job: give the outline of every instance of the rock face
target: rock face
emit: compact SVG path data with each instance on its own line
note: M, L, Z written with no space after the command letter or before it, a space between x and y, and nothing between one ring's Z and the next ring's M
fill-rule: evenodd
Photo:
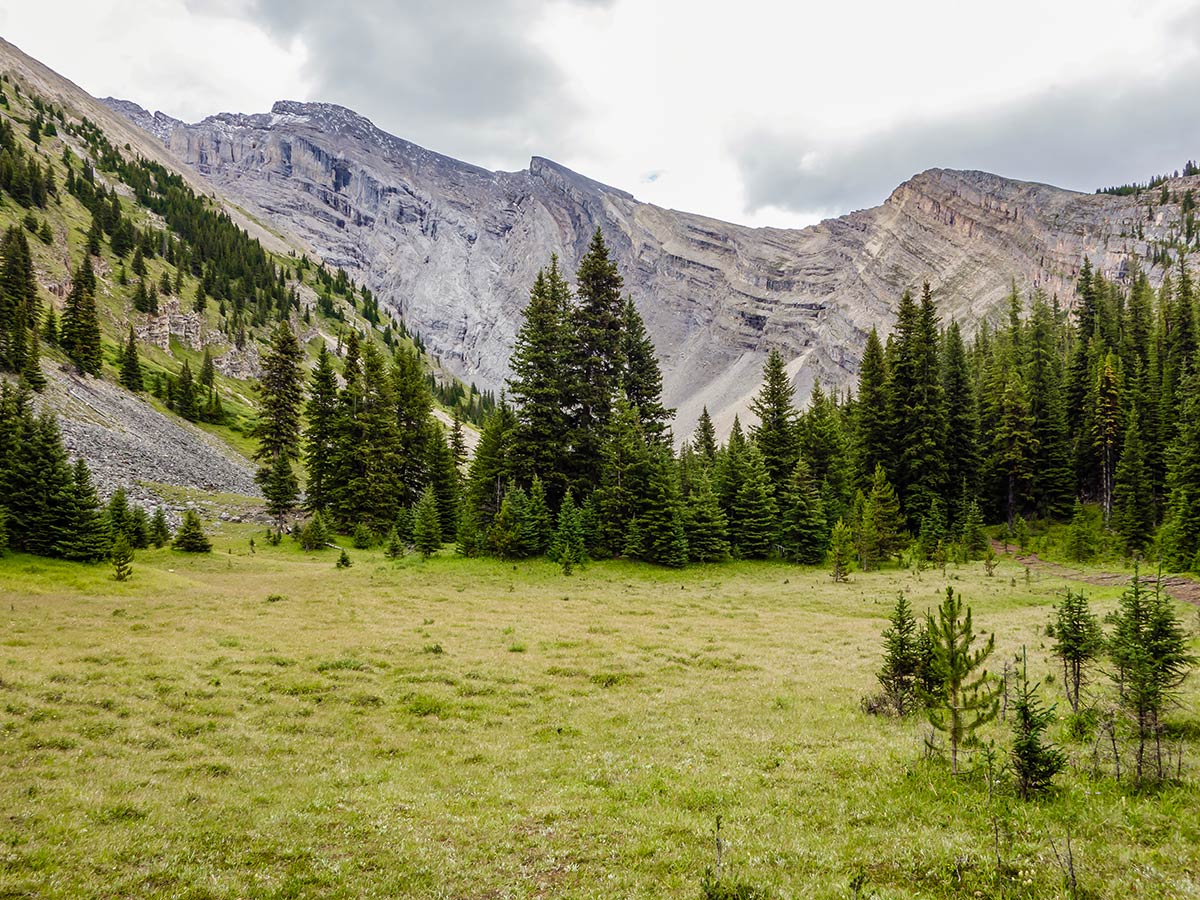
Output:
M109 104L163 139L167 147L230 198L364 282L405 320L452 372L483 387L500 388L507 374L507 359L534 274L555 253L572 272L596 226L602 229L655 343L663 367L665 400L677 408L676 435L687 437L704 403L724 430L757 390L763 361L773 347L782 351L801 398L817 379L839 388L852 385L867 330L890 330L900 293L930 280L944 320L955 317L967 328L1001 314L1010 284L1056 293L1066 302L1084 256L1110 276L1122 277L1130 253L1147 254L1149 241L1179 227L1179 205L1156 206L1151 221L1136 198L1086 195L976 172L930 169L900 186L884 204L799 230L749 228L639 202L633 197L536 156L523 172L492 172L442 156L383 132L349 109L327 104L279 102L265 115L220 114L190 126L121 101ZM1123 237L1138 228L1146 240Z

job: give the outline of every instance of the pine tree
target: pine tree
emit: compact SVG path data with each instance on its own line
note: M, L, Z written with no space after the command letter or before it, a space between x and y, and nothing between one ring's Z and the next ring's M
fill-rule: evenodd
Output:
M554 532L554 520L548 505L542 480L535 475L530 487L524 522L522 524L522 541L530 555L539 556L545 555L549 551Z
M458 551L468 556L476 556L485 549L486 536L500 507L506 486L514 477L516 465L514 458L513 437L518 424L512 410L503 400L486 420L468 473L461 510L458 537Z
M701 472L688 501L684 522L689 559L696 562L718 562L727 559L730 551L727 522L707 473Z
M617 400L611 420L607 428L602 457L601 481L595 493L597 510L599 514L597 548L602 548L612 555L638 555L637 541L628 541L628 531L645 508L650 468L650 453L636 412L622 396Z
M942 385L946 409L946 434L945 447L946 469L946 487L952 500L949 511L949 524L960 525L967 511L959 506L960 501L974 496L978 486L979 468L979 440L978 411L973 384L958 323L953 320L945 333L941 362Z
M693 445L697 453L705 462L710 467L715 464L717 455L717 446L714 426L706 405L705 405L699 418L693 438Z
M112 544L112 535L106 517L101 509L86 461L81 458L75 462L72 473L72 488L69 496L68 517L63 538L56 547L56 553L66 559L84 562L97 562L109 556Z
M34 329L29 332L28 343L20 373L22 380L33 390L39 393L45 388L47 381L41 367L40 350L40 339L38 330Z
M589 493L598 486L603 463L602 450L604 435L612 414L612 406L620 386L622 369L621 346L624 320L623 281L604 241L598 226L576 273L576 302L571 312L573 326L568 355L570 395L573 401L570 416L572 457L570 461L573 483L582 494Z
M428 482L433 488L437 499L442 535L453 536L457 532L460 498L460 476L454 462L453 452L438 429L427 441L427 462Z
M1072 517L1068 531L1067 546L1067 554L1070 559L1077 562L1085 562L1091 559L1095 551L1093 530L1081 501L1076 498Z
M352 567L353 564L351 559L346 550L342 548L339 556L335 564L335 569L344 569Z
M981 509L977 501L971 500L965 507L966 511L962 526L962 545L969 559L976 559L985 552L989 545L987 535L984 529L984 522Z
M132 576L132 566L133 552L129 542L124 533L118 533L112 543L110 558L114 568L114 579L121 582L126 581Z
M653 443L665 443L668 434L667 429L673 412L662 405L662 376L653 344L646 332L644 323L631 297L626 297L622 314L621 358L622 362L621 385L627 400L636 409L647 439Z
M421 554L423 559L427 559L441 547L442 543L441 521L436 496L432 487L427 485L414 509L413 516L413 535L415 547Z
M118 488L110 497L106 509L106 514L109 527L114 538L119 534L123 534L128 538L131 533L131 515L128 503L126 491L122 488Z
M271 348L264 358L262 375L259 384L261 403L258 419L250 435L260 442L253 458L261 464L257 477L260 484L265 484L270 477L277 457L284 456L289 462L300 456L300 416L303 397L301 369L303 352L293 331L286 322L279 322L272 335Z
M94 295L95 283L90 257L85 256L74 276L71 290L68 295L62 322L60 344L63 350L75 364L79 372L99 376L102 362L100 332Z
M863 505L856 535L861 566L866 572L889 560L902 549L905 543L904 522L899 501L882 465L877 465L872 481L871 490Z
M551 560L560 564L565 574L571 574L574 568L583 564L586 558L582 525L579 512L574 502L572 493L568 490L560 506L556 528L549 556Z
M140 506L135 506L130 511L127 534L132 549L147 549L150 545L150 524L144 508Z
M1113 488L1113 524L1121 540L1124 552L1132 556L1143 551L1153 538L1155 522L1155 510L1151 479L1147 469L1141 435L1140 420L1136 406L1129 416L1119 462L1116 469Z
M191 553L206 553L211 552L212 548L211 542L204 533L202 523L196 510L188 509L184 512L182 523L174 538L173 549Z
M296 506L299 489L297 478L293 470L291 461L286 454L281 453L274 458L265 478L260 480L268 512L282 529L283 521Z
M756 445L752 444L746 448L744 459L744 477L733 504L733 515L731 519L731 540L739 557L749 559L766 559L770 554L778 531L778 509L772 493L772 487L763 456Z
M868 337L860 367L857 402L855 407L856 429L855 463L857 484L865 488L870 482L877 465L890 463L893 452L889 423L888 375L882 346L876 329L872 328Z
M1165 709L1176 700L1178 690L1197 663L1197 657L1189 651L1190 639L1177 618L1173 600L1162 589L1161 579L1156 580L1152 589L1146 590L1136 570L1130 586L1121 596L1118 608L1112 617L1114 632L1108 644L1110 658L1114 666L1113 677L1118 689L1120 703L1133 721L1138 742L1136 757L1136 777L1139 783L1145 778L1147 767L1146 752L1150 742L1154 741L1157 776L1160 780L1164 773L1161 746L1162 726L1161 717Z
M159 506L155 510L154 514L151 520L150 533L150 539L156 548L160 548L171 542L172 537L163 507Z
M137 350L135 334L132 325L130 325L126 344L122 355L120 369L120 383L128 390L134 392L140 392L144 390L143 378Z
M835 584L846 581L851 570L854 553L854 540L852 530L839 518L831 531L830 560L832 569L831 574Z
M916 702L916 677L919 660L917 654L917 625L909 602L901 591L889 619L889 627L883 632L884 648L884 663L876 677L894 713L902 718L912 711Z
M798 460L783 496L781 515L780 544L786 557L805 565L819 565L825 557L829 539L829 528L822 499L813 482L807 462L802 455Z
M1175 569L1184 570L1200 567L1200 448L1200 375L1193 375L1186 383L1185 399L1180 403L1176 434L1168 449L1166 471L1166 485L1168 492L1167 510L1162 536L1164 562Z
M310 378L309 397L305 407L306 428L304 432L303 459L307 476L305 507L312 512L329 508L329 481L332 476L339 412L337 379L326 345L322 343Z
M999 695L997 687L983 665L994 649L994 635L981 647L972 650L975 639L970 606L964 610L961 599L951 588L947 588L946 598L939 607L936 620L931 617L927 625L935 652L935 667L942 683L941 690L927 700L930 724L935 728L946 733L951 745L952 773L958 775L958 751L964 740L972 736L977 729L993 719L999 711Z
M489 543L492 551L502 559L517 559L525 557L528 553L524 540L529 497L519 485L509 485L489 533Z
M1037 445L1032 431L1033 421L1029 409L1029 399L1025 383L1013 365L1009 364L1000 367L993 385L995 409L992 419L994 424L991 464L1000 484L1006 521L1011 526L1021 511L1029 506Z
M393 527L387 537L385 544L385 556L389 559L395 560L404 555L404 548L399 534L397 528Z
M1121 428L1121 400L1115 359L1111 351L1105 358L1099 373L1096 394L1095 416L1093 423L1093 439L1100 463L1100 474L1101 499L1106 525L1111 518L1113 510L1116 464L1120 448Z
M195 421L198 417L199 410L196 393L194 378L189 361L185 359L181 368L179 378L175 385L175 389L173 395L174 409L177 414L188 421ZM265 474L260 471L260 484Z
M1054 615L1047 628L1047 633L1055 641L1051 651L1062 662L1064 690L1073 712L1078 714L1080 710L1082 690L1088 682L1088 668L1099 656L1105 645L1103 632L1098 618L1091 612L1085 594L1068 590L1062 601L1056 605Z
M680 503L676 470L665 448L660 448L652 456L646 494L645 508L638 520L642 534L644 553L643 557L646 561L669 567L684 567L688 558L688 549L684 525L684 518Z
M1072 471L1070 438L1064 396L1062 361L1059 353L1055 314L1039 291L1034 297L1025 351L1033 461L1031 477L1031 488L1038 514L1047 517L1065 516L1069 508L1074 492L1074 476Z
M1010 756L1010 764L1016 779L1018 792L1023 800L1045 793L1050 789L1053 779L1066 765L1065 754L1046 740L1046 731L1054 721L1054 707L1045 708L1036 694L1037 685L1029 682L1027 671L1027 661L1023 650L1021 674L1017 684L1013 723L1013 741Z
M753 439L762 456L771 485L772 496L779 500L794 469L799 455L799 439L797 418L793 403L794 392L779 350L771 350L764 368L762 385L750 408L759 417L759 423L752 433Z

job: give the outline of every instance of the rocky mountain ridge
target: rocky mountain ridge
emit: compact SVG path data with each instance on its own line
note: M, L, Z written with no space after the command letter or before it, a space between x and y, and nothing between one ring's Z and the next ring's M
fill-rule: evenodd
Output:
M119 100L109 105L163 140L166 149L212 183L221 193L365 283L415 329L452 372L483 387L500 388L507 374L507 359L534 274L555 253L572 272L595 226L602 229L660 354L666 402L678 408L676 435L686 436L705 403L724 429L749 404L769 349L781 349L801 398L817 379L840 389L852 385L866 333L873 325L888 331L901 292L931 281L943 319L957 318L967 329L1001 315L1010 285L1056 293L1066 302L1084 256L1111 277L1121 277L1133 254L1144 258L1181 229L1179 203L1146 207L1145 197L1082 194L978 172L931 169L900 185L884 203L803 229L750 228L655 206L537 156L520 172L492 172L430 151L387 133L350 109L330 104L279 101L268 114L219 114L190 125Z

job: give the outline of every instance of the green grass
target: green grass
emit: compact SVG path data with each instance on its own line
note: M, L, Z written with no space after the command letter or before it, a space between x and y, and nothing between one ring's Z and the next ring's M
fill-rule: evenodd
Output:
M1068 825L1084 897L1188 897L1200 892L1197 684L1174 719L1186 738L1184 783L1143 795L1104 777L1092 780L1092 744L1070 745L1073 769L1054 798L1025 805L1003 791L991 805L981 776L950 777L944 762L922 760L922 724L864 716L858 701L873 690L880 632L895 592L903 587L919 611L935 604L946 583L940 573L881 572L834 586L825 572L776 564L734 564L675 572L619 563L595 564L568 578L548 564L409 557L393 565L378 552L352 551L353 569L334 570L335 550L305 555L290 542L249 553L247 526L214 529L217 552L196 558L166 550L138 553L132 582L112 582L107 566L91 568L15 555L0 559L0 897L699 897L701 876L713 863L713 827L719 815L731 873L780 897L848 897L856 875L876 897L1065 896L1049 838L1061 847ZM997 664L1028 646L1034 671L1050 672L1042 629L1060 581L1005 565L991 579L978 563L949 573L974 608L977 627L997 631ZM1114 592L1088 589L1105 610Z

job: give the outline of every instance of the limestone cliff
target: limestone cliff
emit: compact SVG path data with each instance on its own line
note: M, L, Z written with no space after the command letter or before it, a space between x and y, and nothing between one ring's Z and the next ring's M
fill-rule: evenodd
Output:
M772 347L783 351L801 398L816 379L840 388L853 384L866 332L874 325L889 330L900 293L930 280L944 321L955 317L968 328L1000 314L1013 279L1023 289L1040 287L1069 303L1072 282L1085 255L1110 276L1121 277L1131 252L1149 256L1149 242L1179 229L1179 205L1156 206L1149 222L1144 199L1081 194L977 172L930 169L898 187L884 204L799 230L749 228L639 202L630 195L536 156L523 172L492 172L446 157L385 133L349 109L328 104L277 102L269 114L220 114L191 125L119 101L110 103L165 141L166 147L234 201L366 283L417 330L452 372L483 387L500 388L507 373L507 360L533 275L555 253L572 272L595 226L602 228L657 348L663 366L666 401L679 409L676 435L687 436L705 402L723 429L756 391L763 361Z

